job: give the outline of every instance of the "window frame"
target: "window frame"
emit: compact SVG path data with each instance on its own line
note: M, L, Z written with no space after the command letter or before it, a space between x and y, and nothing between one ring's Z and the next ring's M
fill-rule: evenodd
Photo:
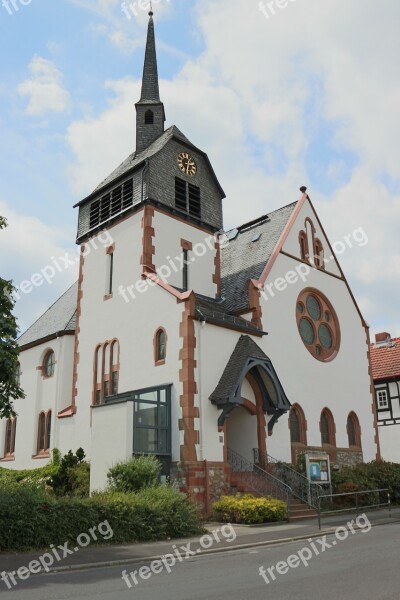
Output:
M167 340L168 336L164 327L160 326L157 329L154 335L153 346L154 344L154 362L155 366L164 365L166 361L167 351ZM161 336L164 336L163 345L164 351L162 356L159 350L161 350L160 341Z
M118 338L96 345L94 353L93 372L93 383L92 406L97 406L105 403L105 398L118 394L120 365L120 344ZM107 349L109 353L108 360L106 362ZM99 370L99 361L100 363L100 373ZM114 359L115 355L116 363ZM116 351L114 350L116 346Z
M176 176L175 179L175 208L194 218L201 219L201 190L199 186L197 186L190 182Z
M334 418L332 412L327 408L324 408L321 412L320 419L321 447L327 446L336 447L336 428ZM322 426L322 420L324 416L327 421L327 425L328 441L324 441L323 437L324 433Z
M45 353L43 360L42 367L42 374L45 379L51 379L55 375L56 358L54 350L50 349ZM49 375L47 368L49 364L49 359L53 356L54 358L54 362L50 363L51 368L51 372Z
M150 388L146 388L133 392L133 455L142 454L161 456L171 456L172 441L171 430L172 430L171 411L171 392L172 384L164 386L157 386ZM152 406L157 406L157 426L142 425L136 421L136 414L137 416L136 405L140 403ZM136 443L137 437L136 432L139 430L146 430L157 431L157 449L153 451L139 447ZM166 432L167 445L166 450L160 450L160 432ZM166 417L167 421L166 425L161 425L161 412L159 409L160 406L166 406ZM140 397L146 394L150 394L156 392L158 400L154 401ZM165 402L161 402L161 392L165 391Z
M383 389L377 389L376 392L376 397L377 409L380 410L390 410L389 398L387 389L385 388L381 388ZM379 397L381 393L385 395L385 407L380 404L381 401Z
M15 455L15 445L16 433L17 417L9 417L6 421L5 433L4 448L4 455L3 460L10 460L14 459Z
M50 455L51 435L51 420L52 412L50 408L47 412L43 411L40 412L38 418L37 445L36 452L36 456L40 456L43 455L48 456Z
M335 359L340 349L341 337L340 324L336 313L332 305L326 296L321 292L314 288L304 288L297 297L295 308L297 326L301 341L313 357L321 362L329 362ZM309 343L305 340L301 332L301 326L304 319L311 325L314 335L313 341ZM320 316L317 318L312 316L307 305L307 301L311 296L315 298L320 308ZM332 343L330 348L324 347L320 336L320 329L325 326L331 335L332 339Z
M352 410L347 417L347 423L346 427L348 436L349 448L356 448L361 450L362 446L361 441L361 429L359 421L357 414ZM352 422L354 430L354 440L350 438L349 424L350 420ZM354 441L355 443L351 445L351 441Z

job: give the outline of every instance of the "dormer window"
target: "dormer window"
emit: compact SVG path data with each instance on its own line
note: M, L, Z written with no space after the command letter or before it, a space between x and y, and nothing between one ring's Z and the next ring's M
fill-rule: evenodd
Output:
M201 218L201 199L200 188L185 181L176 176L175 181L175 204L176 208L194 217Z
M153 111L149 110L147 110L145 114L145 124L148 125L153 125L154 123L154 115Z

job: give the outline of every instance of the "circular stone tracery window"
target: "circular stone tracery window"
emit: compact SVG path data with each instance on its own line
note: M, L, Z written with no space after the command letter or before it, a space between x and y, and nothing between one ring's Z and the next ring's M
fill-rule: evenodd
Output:
M308 288L301 292L297 300L296 307L296 315L299 332L304 344L310 353L318 360L326 362L334 359L338 352L340 345L340 329L338 319L332 305L326 297L316 290Z

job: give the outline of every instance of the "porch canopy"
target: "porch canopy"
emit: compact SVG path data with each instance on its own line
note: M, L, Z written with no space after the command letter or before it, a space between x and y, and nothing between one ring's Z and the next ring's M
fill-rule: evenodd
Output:
M267 425L270 434L279 417L289 410L291 406L273 366L271 361L257 344L248 335L242 335L238 341L218 384L209 398L213 404L223 410L218 420L218 424L221 428L229 414L238 406L243 406L243 400L241 394L242 384L246 377L251 374L260 391L262 399L262 410L272 417Z

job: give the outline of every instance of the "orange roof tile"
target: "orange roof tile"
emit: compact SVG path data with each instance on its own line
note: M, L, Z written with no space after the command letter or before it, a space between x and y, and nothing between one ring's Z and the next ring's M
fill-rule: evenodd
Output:
M400 377L400 337L391 339L391 342L385 345L381 345L371 344L370 349L373 380L379 380Z

